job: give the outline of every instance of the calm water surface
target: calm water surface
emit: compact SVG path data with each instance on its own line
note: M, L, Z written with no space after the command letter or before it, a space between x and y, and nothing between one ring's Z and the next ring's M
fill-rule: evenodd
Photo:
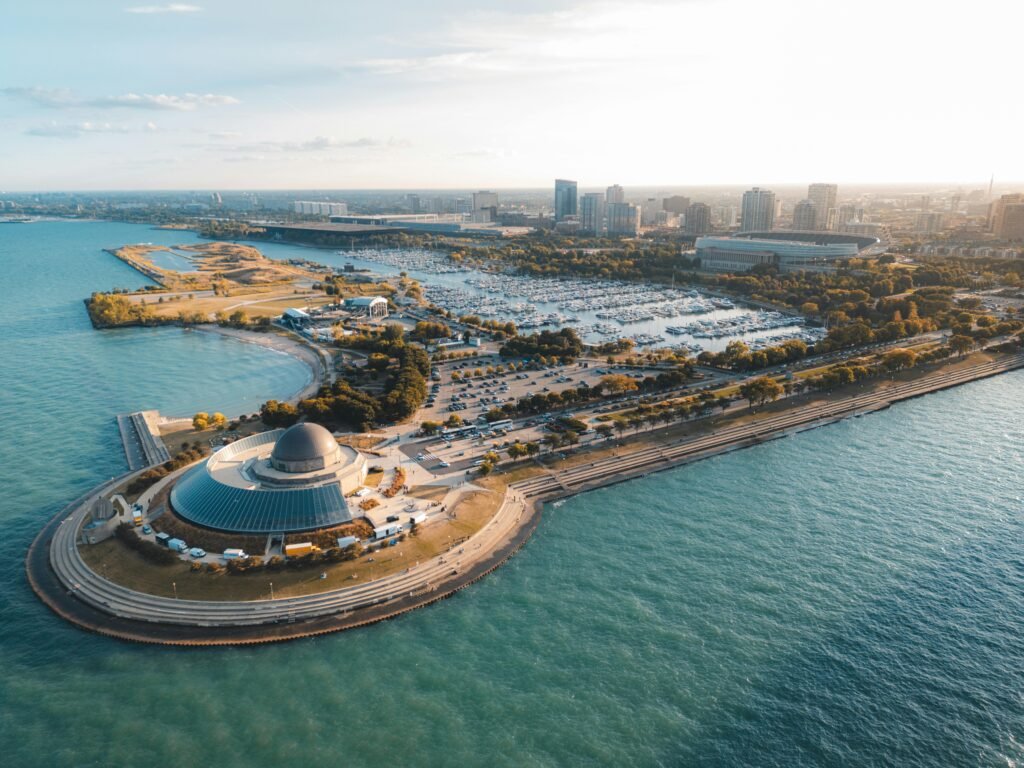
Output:
M61 623L33 598L22 575L22 555L41 523L71 497L124 468L111 419L117 411L146 406L187 413L201 406L232 410L300 387L304 373L288 360L247 346L173 330L94 333L78 300L92 289L141 283L131 271L96 248L131 241L182 242L180 235L124 225L55 223L0 227L0 517L6 525L0 544L3 621L0 625L0 755L8 766L269 765L420 766L1014 766L1024 762L1024 530L1021 501L1024 373L1011 374L899 405L884 412L578 497L547 509L537 534L520 555L485 581L439 605L369 629L263 649L190 652L127 645L86 634Z

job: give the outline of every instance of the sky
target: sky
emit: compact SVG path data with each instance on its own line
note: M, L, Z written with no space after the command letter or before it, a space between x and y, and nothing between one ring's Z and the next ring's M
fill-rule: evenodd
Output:
M1006 0L856 0L678 0L570 0L365 2L350 0L197 0L180 4L142 0L32 3L0 0L0 190L501 188L549 186L554 177L578 179L583 186L711 184L957 182L1024 180L1024 99L1020 99L1019 35L1024 9Z

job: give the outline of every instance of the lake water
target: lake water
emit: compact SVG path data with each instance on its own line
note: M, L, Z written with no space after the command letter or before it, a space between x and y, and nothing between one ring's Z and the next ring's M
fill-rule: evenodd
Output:
M75 495L125 468L113 425L113 413L143 406L188 413L201 406L229 410L302 385L293 363L255 348L171 329L97 334L89 328L79 298L90 290L142 281L98 248L165 235L115 224L49 223L0 227L0 424L2 623L0 627L0 753L10 766L308 766L1014 766L1024 764L1024 528L1022 508L1024 373L1009 374L901 404L882 412L570 499L547 509L536 536L504 568L443 603L364 630L265 648L188 651L130 645L81 632L60 621L35 599L24 580L22 557L41 523Z

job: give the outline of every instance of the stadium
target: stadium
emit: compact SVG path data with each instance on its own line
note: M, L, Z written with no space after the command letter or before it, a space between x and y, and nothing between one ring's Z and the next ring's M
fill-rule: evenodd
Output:
M318 425L303 423L247 437L220 449L202 463L186 472L170 492L170 505L175 514L195 525L214 530L236 533L261 534L298 532L333 527L353 520L346 496L357 490L366 477L366 458L352 447L339 445L329 431Z

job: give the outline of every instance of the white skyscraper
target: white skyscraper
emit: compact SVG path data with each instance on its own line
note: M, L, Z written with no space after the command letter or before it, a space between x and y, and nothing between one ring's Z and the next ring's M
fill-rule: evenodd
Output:
M580 219L581 229L590 233L597 234L602 231L605 208L604 194L598 193L586 193L580 200Z
M608 187L606 191L606 203L608 204L625 202L624 193L624 188L617 184Z
M815 230L824 231L829 228L830 213L836 206L838 188L836 184L819 183L809 184L807 197L815 206Z
M740 231L770 231L774 228L776 198L773 192L755 187L742 195Z

